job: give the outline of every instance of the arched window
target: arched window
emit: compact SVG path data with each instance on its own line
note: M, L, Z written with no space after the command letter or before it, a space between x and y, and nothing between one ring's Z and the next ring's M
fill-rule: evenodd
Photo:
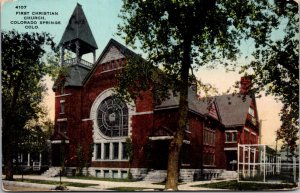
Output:
M112 97L108 97L101 102L97 110L97 121L98 127L103 134L109 137L116 137L127 136L128 134L128 109L126 103L121 100L117 98Z

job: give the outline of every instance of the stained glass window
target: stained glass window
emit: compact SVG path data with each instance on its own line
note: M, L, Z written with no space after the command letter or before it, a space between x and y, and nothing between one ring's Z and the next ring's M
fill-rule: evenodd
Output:
M126 103L121 100L117 98L109 97L108 97L100 103L100 104L97 111L97 123L100 130L103 134L110 137L114 137L127 136L128 134L128 109Z

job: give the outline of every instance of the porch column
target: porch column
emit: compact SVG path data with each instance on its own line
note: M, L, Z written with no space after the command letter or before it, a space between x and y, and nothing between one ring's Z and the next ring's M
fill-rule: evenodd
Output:
M28 153L28 155L27 166L30 166L30 153Z
M249 146L248 149L248 174L249 178L251 175L250 171L251 173L251 162L250 164L251 160L251 146Z
M23 153L21 153L21 157L20 160L21 158L21 163L23 163Z
M253 178L255 176L255 172L256 162L256 148L254 148L254 153L253 157L254 155L253 164Z

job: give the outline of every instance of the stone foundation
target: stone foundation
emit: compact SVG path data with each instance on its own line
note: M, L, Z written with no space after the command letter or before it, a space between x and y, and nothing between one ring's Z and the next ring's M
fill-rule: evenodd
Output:
M130 175L129 172L129 168L108 168L94 167L90 167L88 168L83 168L83 172L82 170L83 175L88 176L92 176L102 178L117 178L126 179L131 175L133 179L138 180L142 180L149 174L147 168L131 168L130 171ZM224 170L222 169L180 169L180 171L179 180L183 182L189 182L203 180L209 180L220 177ZM78 172L76 167L67 167L66 169L66 173L64 173L68 176L72 176L77 175ZM162 170L162 171L166 173L166 170Z

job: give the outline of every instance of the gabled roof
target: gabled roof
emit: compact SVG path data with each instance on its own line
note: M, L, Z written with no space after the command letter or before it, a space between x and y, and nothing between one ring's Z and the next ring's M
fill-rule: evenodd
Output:
M197 93L191 88L189 88L188 93L188 102L189 110L193 111L201 115L204 115L208 113L208 110L209 100L201 101L197 98ZM179 104L179 95L178 93L174 95L173 92L170 92L170 94L169 98L165 100L160 104L155 107L156 110L168 108L177 108Z
M77 5L74 10L72 15L71 16L68 24L65 30L61 40L59 44L62 45L66 44L74 40L80 40L86 44L90 47L96 49L98 48L87 20L84 13L81 5L77 3Z
M248 110L250 106L252 99L249 95L233 94L230 94L226 95L216 96L216 103L222 120L222 124L226 126L244 125L246 121Z
M248 110L250 106L252 99L249 95L234 94L230 94L226 95L216 96L199 100L196 92L189 88L188 95L188 103L189 111L196 113L202 116L208 116L212 104L216 105L215 106L221 122L225 127L229 127L233 126L244 125L246 121ZM170 93L170 97L154 108L157 110L161 109L174 108L178 108L179 102L179 96L178 94L174 96L174 94Z
M122 54L126 57L141 57L141 56L132 51L125 46L121 44L115 40L111 38L104 49L94 65L93 66L93 67L89 74L85 77L83 85L89 78L94 72L97 68L99 64L103 57L105 57L106 53L108 52L111 47L111 46L115 46L120 52Z
M105 55L109 50L109 49L111 46L115 46L125 57L140 57L139 55L129 49L125 46L120 43L112 38L111 38L107 44L103 51L99 57L96 62L97 65Z

